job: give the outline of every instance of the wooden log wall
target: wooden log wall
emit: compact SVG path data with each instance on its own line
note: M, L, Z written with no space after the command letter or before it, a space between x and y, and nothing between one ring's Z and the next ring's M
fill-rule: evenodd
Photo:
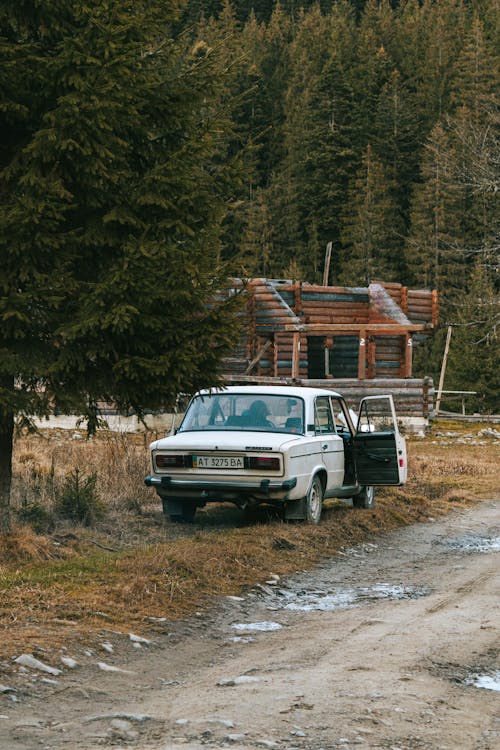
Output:
M379 336L374 338L375 348L375 368L374 377L379 378L404 377L404 337L400 336L389 337Z
M352 336L359 337L358 375L360 379L378 377L411 377L411 356L412 334L390 315L392 305L383 306L370 304L369 290L365 288L325 287L319 285L285 282L272 282L266 279L254 279L248 283L248 301L245 324L246 334L227 360L224 370L229 373L245 373L247 366L257 358L249 373L269 377L289 377L293 376L302 378L308 376L308 336L325 337L327 349L335 349ZM399 283L381 284L392 301L416 324L423 324L437 320L437 295L427 290L409 290ZM326 360L325 374L335 377L337 358L334 353L331 358L331 371ZM395 330L380 331L386 335L377 335L375 330L370 331L370 325L385 325ZM416 333L412 336L416 343L426 333ZM259 353L268 340L271 344L259 358ZM338 326L342 329L329 330L328 326ZM306 333L302 330L304 326L310 326Z
M257 368L260 375L279 377L291 377L292 373L294 350L294 344L293 333L276 333L274 336L274 345L260 361ZM298 378L307 377L308 371L307 348L307 339L305 334L299 334L300 348L298 359ZM262 345L263 339L258 341Z
M325 287L318 285L302 284L293 285L277 285L276 289L280 295L301 319L305 323L345 324L354 323L364 323L368 321L369 309L368 305L369 299L367 289L360 289L341 287Z
M435 327L438 323L439 312L437 292L434 290L411 290L397 283L389 283L381 282L382 285L394 301L413 323L430 323Z
M330 389L342 394L351 408L357 412L361 398L368 396L391 394L394 399L396 411L399 416L420 417L428 418L432 411L435 393L432 378L419 379L383 378L367 379L363 380L353 379L338 380L332 379L313 379L302 378L297 380L271 377L227 376L227 383L284 385L286 384Z

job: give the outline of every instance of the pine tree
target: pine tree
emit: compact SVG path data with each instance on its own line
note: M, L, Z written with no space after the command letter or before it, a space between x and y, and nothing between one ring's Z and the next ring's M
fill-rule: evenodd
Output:
M444 294L453 295L455 290L463 286L464 280L460 267L460 259L457 255L457 243L461 235L460 219L464 204L464 192L456 178L456 155L450 143L449 138L442 126L438 124L434 128L426 148L421 170L423 182L416 186L413 198L411 217L411 227L406 246L406 260L408 271L407 284L414 284L428 288L439 288Z
M450 310L449 321L453 326L447 372L447 390L477 391L477 395L474 399L475 408L482 413L498 414L500 407L500 373L498 353L499 349L500 301L498 291L494 286L491 275L479 262L474 266L470 275L467 292L455 301Z
M389 180L392 197L399 207L400 225L399 230L404 235L408 229L411 191L412 186L418 179L420 158L423 147L421 140L421 121L415 103L413 94L397 69L394 69L380 92L377 101L374 122L375 135L373 141L374 149L384 165L387 177Z
M277 262L281 268L286 267L288 259L292 253L308 279L317 280L321 279L322 269L317 266L316 255L311 256L310 247L325 247L329 240L338 244L341 208L345 200L353 156L350 138L352 114L352 92L347 81L346 71L352 58L355 27L352 10L347 3L338 3L329 17L324 17L318 7L314 8L301 19L290 53L293 67L286 99L285 156L273 182L275 201L271 206L275 236L273 244Z
M343 260L340 281L345 284L358 286L367 285L375 279L397 280L400 263L399 258L400 239L397 234L397 212L396 207L390 195L389 184L385 177L383 166L369 144L363 156L362 166L351 186L348 201L345 208L341 237L343 248Z
M115 402L120 409L134 408L138 413L170 403L176 393L218 381L218 362L231 343L234 328L230 307L215 300L223 278L217 261L221 223L232 188L232 169L219 161L221 138L229 126L219 92L220 68L209 48L172 41L167 32L177 3L141 1L126 5L118 0L90 0L83 5L64 0L22 4L9 0L0 10L2 112L0 116L0 256L2 264L0 288L0 530L8 530L13 417L47 414L52 407L84 415L91 431L98 424L98 401Z

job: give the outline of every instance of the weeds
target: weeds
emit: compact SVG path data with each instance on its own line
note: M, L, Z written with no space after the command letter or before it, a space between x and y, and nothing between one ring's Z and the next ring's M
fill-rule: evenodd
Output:
M236 593L273 573L281 575L307 567L325 556L405 524L442 514L482 497L494 497L497 491L497 445L434 445L431 440L409 441L410 473L406 487L379 490L374 510L356 512L338 503L327 502L320 527L284 523L262 510L251 524L243 525L241 512L231 506L210 506L199 511L195 527L175 526L164 523L158 498L142 485L147 468L147 436L102 434L91 440L73 440L65 435L51 433L50 439L42 435L25 437L17 442L15 451L14 504L19 517L47 533L52 519L55 527L50 536L40 536L26 526L0 540L0 639L7 654L15 647L28 650L30 637L36 643L60 645L61 632L53 623L65 621L66 638L72 637L70 620L74 620L74 638L85 637L105 621L107 627L134 629L150 622L150 616L176 619L195 611L209 597ZM96 554L95 545L104 549ZM89 522L95 526L75 525Z

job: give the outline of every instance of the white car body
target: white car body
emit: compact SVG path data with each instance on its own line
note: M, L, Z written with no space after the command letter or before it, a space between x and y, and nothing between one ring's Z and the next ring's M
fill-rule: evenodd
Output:
M406 481L406 448L404 439L399 432L391 395L366 397L361 404L357 430L353 425L352 414L341 395L330 390L304 387L270 385L266 386L230 386L224 389L201 391L194 396L176 433L151 443L152 474L145 479L146 485L155 487L162 500L164 512L174 520L192 520L195 510L209 502L232 502L242 508L262 503L283 507L285 518L298 518L319 523L323 498L352 497L355 506L372 507L374 485L401 485Z

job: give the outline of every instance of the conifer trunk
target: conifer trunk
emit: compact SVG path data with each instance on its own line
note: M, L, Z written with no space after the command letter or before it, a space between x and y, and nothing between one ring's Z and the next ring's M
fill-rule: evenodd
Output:
M14 416L12 412L6 412L0 411L0 534L9 532L11 528L10 517L10 493L12 473L12 456L13 442Z

